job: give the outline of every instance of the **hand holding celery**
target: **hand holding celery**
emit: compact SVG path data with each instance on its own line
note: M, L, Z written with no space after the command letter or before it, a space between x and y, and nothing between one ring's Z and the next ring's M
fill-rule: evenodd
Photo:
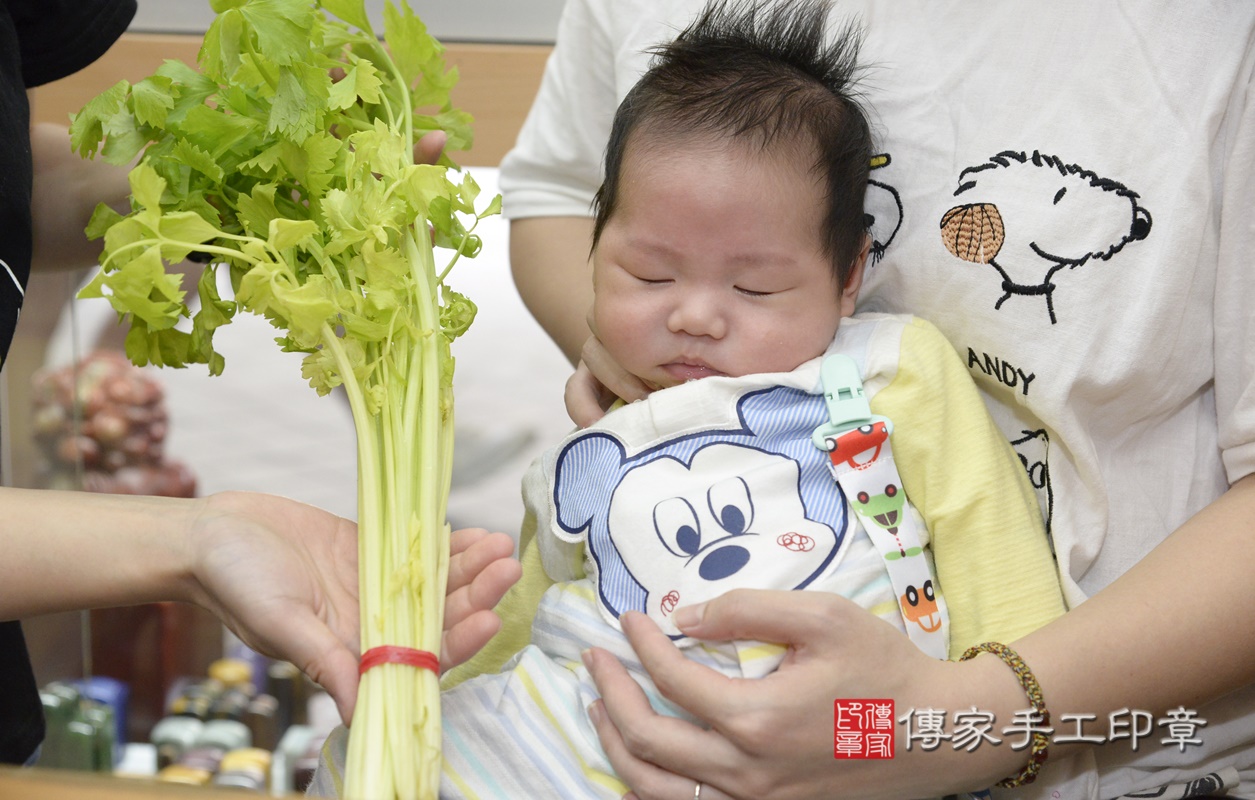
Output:
M448 558L446 507L451 465L453 359L448 345L471 324L476 307L444 283L452 265L480 248L474 224L499 210L499 197L477 212L478 187L468 175L453 183L445 165L414 164L413 143L426 131L444 129L454 151L469 144L469 118L448 103L456 72L445 72L441 48L405 3L386 5L381 44L359 0L211 0L218 16L205 35L197 71L173 60L139 83L121 82L89 103L72 121L72 144L82 154L124 164L143 152L130 177L133 211L124 216L101 205L88 232L104 239L101 270L82 296L103 297L132 322L125 349L135 363L175 366L204 362L215 375L225 366L212 337L240 308L263 315L283 332L277 340L285 350L305 352L302 373L322 395L342 385L350 400L358 437L361 630L363 653L383 645L439 653ZM364 673L352 727L346 793L353 798L434 797L438 788L440 728L438 676L432 671L386 662ZM208 256L197 284L199 310L190 312L180 278L165 268L194 254ZM233 299L219 294L218 273L229 276ZM434 247L452 252L439 266Z

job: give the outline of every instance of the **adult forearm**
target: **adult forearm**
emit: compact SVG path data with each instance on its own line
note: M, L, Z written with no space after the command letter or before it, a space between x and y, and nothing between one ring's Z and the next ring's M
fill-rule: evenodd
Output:
M1054 713L1097 713L1101 720L1106 714L1126 707L1156 713L1182 706L1190 709L1255 681L1255 636L1250 635L1251 620L1255 618L1255 593L1250 591L1249 566L1255 562L1255 478L1253 474L1233 485L1231 489L1184 524L1127 573L1062 618L1019 641L1016 646L1037 675L1045 691L1047 703Z
M34 176L32 203L33 241L32 265L39 269L68 269L92 266L97 262L101 244L86 237L85 229L97 204L104 201L125 213L129 189L126 168L112 165L100 160L83 160L71 150L68 129L64 126L43 123L33 126L31 133Z
M3 531L4 556L0 561L0 619L12 619L53 612L175 599L192 599L191 559L185 542L198 504L193 501L148 497L128 497L82 493L0 488L0 527Z
M511 221L510 230L510 254L512 271L518 291L528 309L573 364L579 361L582 347L590 334L587 317L592 304L592 274L588 258L593 224L589 217L539 217Z

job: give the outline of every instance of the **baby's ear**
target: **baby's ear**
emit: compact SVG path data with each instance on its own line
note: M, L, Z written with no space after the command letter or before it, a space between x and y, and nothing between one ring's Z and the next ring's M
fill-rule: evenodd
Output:
M841 317L847 317L854 313L864 275L867 260L872 242L871 234L864 234L862 248L850 266L846 279L845 285L842 289L840 297Z
M623 472L625 449L618 439L606 433L598 431L581 435L567 444L558 455L555 466L554 505L557 522L568 533L579 535L586 531L598 515L605 516L608 512L611 497Z

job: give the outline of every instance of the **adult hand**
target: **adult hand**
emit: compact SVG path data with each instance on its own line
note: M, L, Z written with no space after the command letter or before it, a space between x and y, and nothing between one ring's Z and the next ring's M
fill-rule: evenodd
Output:
M971 703L971 677L989 675L990 684L1014 698L1018 686L1000 661L981 659L960 664L934 660L924 655L900 632L844 598L826 593L738 590L703 605L677 610L676 623L686 634L708 640L756 639L787 644L788 652L778 671L760 680L730 678L686 658L648 618L634 612L622 617L623 629L662 694L708 724L708 729L656 713L635 681L609 652L592 650L586 662L603 698L589 709L611 764L641 800L667 800L692 796L696 782L702 782L702 800L800 798L904 798L940 795L983 787L1016 770L1020 755L1008 748L985 747L974 754L944 746L927 753L918 746L907 752L899 736L894 760L836 760L833 756L834 699L895 699L897 718L913 708L966 709ZM998 677L998 666L1009 674Z
M655 389L626 370L610 355L596 335L594 324L590 313L589 324L594 332L586 341L581 351L581 358L575 370L566 383L564 398L569 417L580 427L586 427L597 421L618 398L631 402L642 399Z
M359 612L357 589L357 525L313 506L270 495L232 492L209 496L194 523L188 541L195 582L191 599L214 613L249 646L264 654L291 661L332 695L344 720L351 720L358 688ZM452 667L483 647L499 625L491 609L518 577L519 565L511 557L513 542L507 535L471 529L452 534L448 593L441 661Z
M197 583L192 599L218 616L248 646L261 653L292 662L333 696L344 720L350 719L355 704L358 678L359 618L357 587L357 525L318 508L275 496L251 493L231 492L209 496L193 522L188 541L193 576Z
M492 610L508 590L521 576L521 564L513 558L514 540L505 533L489 533L481 528L455 531L452 535L441 657L441 669L449 669L463 663L481 649L499 631L501 620Z

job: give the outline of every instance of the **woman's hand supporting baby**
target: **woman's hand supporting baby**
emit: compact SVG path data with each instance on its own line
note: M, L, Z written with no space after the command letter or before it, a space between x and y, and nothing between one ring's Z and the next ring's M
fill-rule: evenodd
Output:
M958 664L929 658L896 629L849 601L832 593L736 590L704 604L678 609L675 622L687 635L707 640L773 640L790 647L779 670L761 679L730 678L689 659L644 615L629 612L620 623L661 693L710 726L708 730L656 712L616 658L601 650L590 650L585 662L603 697L589 708L600 738L615 769L641 800L666 800L693 795L695 781L702 781L702 800L836 797L895 798L945 793L990 784L1019 768L1024 753L990 746L974 753L942 747L928 753L918 746L908 750L900 735L893 760L834 759L834 700L895 698L897 718L915 708L953 709L969 695L963 690L974 681L985 681L981 696L1008 708L1024 703L1022 691L1002 662Z

